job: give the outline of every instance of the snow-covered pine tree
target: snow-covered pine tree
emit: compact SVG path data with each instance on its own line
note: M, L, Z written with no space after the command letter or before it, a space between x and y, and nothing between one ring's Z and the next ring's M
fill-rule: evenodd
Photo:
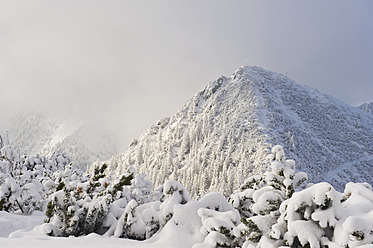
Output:
M328 240L324 240L323 244L332 247L332 244L335 243L342 247L350 247L350 248L373 244L373 195L372 186L367 183L351 183L346 184L341 203L342 207L341 216L335 226L332 239Z
M142 213L142 218L144 222L145 226L145 238L148 239L154 235L161 227L161 226L165 224L161 222L160 215L155 210L146 208Z
M171 180L166 180L163 186L163 193L165 196L165 201L161 204L160 209L163 217L166 221L164 222L167 222L173 215L174 205L179 204L185 204L191 200L191 198L188 192L179 182Z
M20 194L20 187L19 185L13 177L8 173L6 169L9 165L9 163L8 162L0 161L0 169L2 173L0 176L0 211L14 212L20 208L22 212L22 206L20 206L18 201Z
M200 232L204 237L203 243L198 243L193 245L193 248L201 248L224 247L238 247L239 243L234 234L234 229L238 224L240 220L240 216L237 210L232 207L228 202L225 196L221 193L213 192L214 193L209 193L202 197L199 201L194 203L199 205L197 213L200 218L202 225L200 228ZM191 205L193 207L193 200Z
M248 178L238 191L232 194L229 200L233 206L240 212L242 219L242 223L235 229L235 234L242 244L247 245L256 245L261 239L270 229L280 215L279 210L281 203L292 196L295 191L307 178L306 173L300 172L295 173L295 164L294 160L286 160L284 151L282 146L277 145L272 148L272 153L269 158L271 162L271 170L262 176L252 176Z
M127 205L121 217L119 218L117 226L113 237L130 238L128 239L144 240L146 236L145 225L144 221L142 219L137 210L138 204L135 200L131 200Z
M331 240L335 226L340 218L342 213L341 198L341 194L336 191L329 183L318 183L302 191L294 193L292 197L281 204L280 213L281 215L278 219L276 224L272 226L271 230L267 236L271 239L274 244L274 240L279 240L283 245L287 245L293 247L306 247L317 248L322 246L325 240Z
M26 171L21 175L19 176L18 181L20 188L20 194L18 200L19 206L24 214L31 214L35 211L43 211L45 208L46 201L45 197L48 193L48 189L41 182L41 178L37 177L42 175L35 176L35 174L31 175L30 171Z
M19 192L19 185L17 184L12 176L12 165L11 165L13 157L12 155L12 151L9 146L6 145L1 135L0 136L0 211L11 211L13 205L12 203L19 197L15 194Z
M86 214L84 226L84 230L85 234L94 232L100 234L104 234L107 230L107 228L102 226L104 222L107 217L110 207L111 203L113 202L113 198L112 194L108 193L103 195L98 194L94 196L92 200L91 200L86 208L87 208L87 212Z
M44 197L47 192L47 188L42 184L44 177L44 167L46 163L45 157L41 157L38 155L30 157L26 155L20 155L19 152L14 152L10 144L4 144L2 140L2 146L0 150L0 210L11 212L19 211L23 214L30 214L36 210L43 210L44 204ZM31 159L32 165L30 162Z
M157 232L173 217L174 211L174 206L179 204L183 205L191 200L189 194L181 184L175 181L168 180L158 189L154 190L154 192L150 194L144 194L148 200L141 199L137 199L134 197L130 198L129 202L116 222L114 220L115 229L113 233L114 237L120 237L141 240L152 237ZM161 191L164 196L159 196ZM151 198L154 201L150 201Z
M63 237L72 235L77 236L94 232L98 232L107 214L109 206L112 200L112 195L109 195L105 192L108 185L104 172L108 165L104 164L94 169L94 174L90 179L87 177L76 177L73 175L77 172L66 166L65 170L57 173L56 179L59 184L57 187L56 192L51 195L51 201L48 205L48 215L50 219L53 214L52 223L59 230Z
M142 218L135 218L137 206L156 200L160 199L160 193L154 192L152 183L145 179L145 174L138 174L133 167L129 167L127 172L119 179L111 182L107 177L105 172L107 167L105 163L96 163L91 177L83 177L81 182L78 178L72 176L72 171L68 169L58 175L58 181L60 182L61 188L57 187L57 192L51 195L52 200L48 205L47 215L51 222L54 233L51 235L58 235L67 236L72 235L76 236L85 235L91 233L105 234L107 236L115 235L121 237L140 239L145 239L145 224L141 223L141 232L138 227L135 232L132 229L142 222ZM71 181L74 178L79 181Z
M202 226L201 230L202 234L206 235L203 245L202 244L193 246L193 248L212 247L238 247L239 245L238 241L233 233L234 228L237 226L240 220L240 217L237 211L229 211L221 212L217 210L213 209L200 208L198 211L198 214L201 218L202 222Z
M63 236L77 236L85 234L84 225L84 221L87 213L87 209L84 205L84 200L80 198L79 192L74 192L74 189L65 187L63 189L56 192L52 195L53 199L48 205L48 216L51 216L50 208L53 208L53 217L50 223L60 231L47 234L52 235L56 235L60 234Z

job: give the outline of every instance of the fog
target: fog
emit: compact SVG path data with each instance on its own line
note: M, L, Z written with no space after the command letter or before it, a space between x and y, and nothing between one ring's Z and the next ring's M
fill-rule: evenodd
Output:
M9 120L21 112L33 111L68 118L79 118L93 126L114 134L119 139L122 150L150 126L163 117L172 115L191 97L211 81L222 75L228 76L242 65L254 65L285 74L299 83L308 85L354 106L373 100L373 1L278 1L274 0L260 1L177 1L94 1L90 0L64 1L35 1L0 1L0 103L1 111L0 128L4 129Z

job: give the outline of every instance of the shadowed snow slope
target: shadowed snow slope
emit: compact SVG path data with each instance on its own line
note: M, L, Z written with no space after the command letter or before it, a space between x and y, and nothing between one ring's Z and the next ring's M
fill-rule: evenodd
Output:
M17 150L25 152L29 155L34 155L38 154L45 155L50 154L61 148L70 156L76 166L84 170L89 165L98 160L106 160L111 158L117 152L116 147L113 142L112 138L97 131L89 128L81 122L72 120L63 120L42 115L35 114L21 116L13 120L13 123L8 132L10 144Z
M297 84L286 76L256 67L242 67L229 77L222 76L207 85L205 89L195 95L172 118L165 118L149 128L139 139L132 142L128 150L109 161L109 169L114 176L122 174L130 164L148 175L149 179L159 186L167 177L179 181L195 196L201 195L207 191L218 191L228 194L241 183L243 178L255 173L262 173L268 166L267 156L270 148L277 144L282 145L288 157L296 160L297 169L308 173L311 181L315 182L325 180L335 185L340 191L347 181L366 181L373 184L373 175L363 171L371 171L373 164L373 116L314 89Z

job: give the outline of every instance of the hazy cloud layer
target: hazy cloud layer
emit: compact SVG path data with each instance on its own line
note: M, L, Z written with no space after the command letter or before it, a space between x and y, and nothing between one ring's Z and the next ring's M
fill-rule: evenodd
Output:
M222 74L228 76L242 64L255 65L286 74L299 83L311 86L353 105L373 100L373 30L372 1L222 1L91 1L0 1L0 102L3 116L0 125L4 125L13 113L32 110L70 117L77 117L116 133L124 145L140 135L145 129L162 117L175 113L183 103L207 84Z

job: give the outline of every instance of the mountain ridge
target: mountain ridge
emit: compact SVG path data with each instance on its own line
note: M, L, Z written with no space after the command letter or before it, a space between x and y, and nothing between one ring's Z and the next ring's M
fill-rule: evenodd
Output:
M360 109L371 114L373 114L373 102L368 102L370 103L364 103L357 107Z
M29 155L49 155L57 150L61 149L69 155L73 161L74 165L79 168L85 170L90 165L97 160L101 161L109 159L118 151L112 137L87 127L82 121L76 120L65 120L63 119L36 113L30 114L23 114L12 120L12 124L8 129L8 138L11 145L21 153L26 153Z

